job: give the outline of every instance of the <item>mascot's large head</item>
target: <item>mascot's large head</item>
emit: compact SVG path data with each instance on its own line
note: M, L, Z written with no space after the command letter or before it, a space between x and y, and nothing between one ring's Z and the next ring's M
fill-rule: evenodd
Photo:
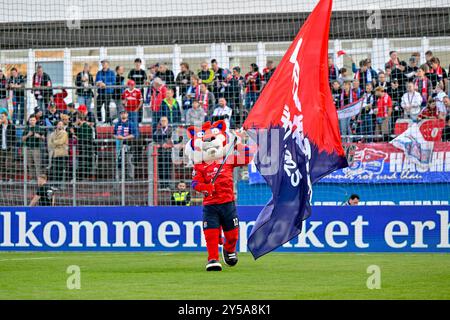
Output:
M226 124L222 119L211 124L211 122L205 122L201 128L192 126L187 128L188 134L190 139L186 145L185 152L191 160L195 163L207 162L222 159L225 155L227 149L228 151L227 145L230 140L226 131Z

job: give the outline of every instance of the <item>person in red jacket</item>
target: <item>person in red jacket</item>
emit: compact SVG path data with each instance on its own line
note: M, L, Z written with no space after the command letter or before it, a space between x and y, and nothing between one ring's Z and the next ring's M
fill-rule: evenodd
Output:
M222 251L224 262L230 266L236 265L238 261L236 249L239 233L239 221L235 204L233 173L235 167L247 165L250 161L249 148L241 144L227 143L226 124L222 119L213 123L206 122L200 129L192 126L188 128L188 134L191 139L186 146L187 153L194 162L194 167L192 185L193 189L204 194L203 205L203 229L207 246L208 256L207 271L221 271L222 267L219 261L219 246L221 242L221 229L224 233L225 241ZM229 158L224 158L229 150ZM212 181L217 174L214 184ZM223 162L223 167L219 169Z
M389 141L388 136L390 132L390 120L392 113L392 106L393 106L391 97L386 93L383 87L380 86L376 88L375 93L377 98L376 105L376 118L375 135L383 134L383 141Z
M430 99L430 100L427 106L422 110L418 116L419 121L420 120L427 119L438 119L439 117L439 113L436 106L436 101Z
M130 121L135 122L133 123L138 124L138 119L139 111L143 104L143 102L141 90L135 88L136 84L135 81L130 79L127 83L128 88L123 92L121 97L123 105L129 116Z
M67 105L64 99L68 96L66 89L62 89L62 91L53 95L53 102L56 107L57 111L61 112L65 112L67 109Z
M151 110L154 112L159 112L161 105L162 101L166 98L167 88L165 83L159 78L155 78L154 82L153 80L153 85L151 97Z

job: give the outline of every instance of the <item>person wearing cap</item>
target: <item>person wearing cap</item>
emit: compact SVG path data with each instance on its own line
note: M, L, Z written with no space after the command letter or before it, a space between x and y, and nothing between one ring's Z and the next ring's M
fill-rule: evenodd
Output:
M86 105L79 105L77 111L79 115L84 115L86 120L86 122L89 126L94 127L95 127L96 124L94 115L89 109ZM95 129L94 132L95 134Z
M35 116L37 125L44 127L45 127L45 120L43 110L38 106L37 105L34 109L34 111L33 115Z
M129 79L127 82L127 89L123 92L121 97L124 108L128 113L130 121L134 122L137 126L139 123L139 112L141 109L143 104L143 100L141 90L135 88L136 84L134 80Z
M108 60L101 60L102 68L97 74L95 81L98 88L97 105L97 119L100 123L102 120L102 108L105 107L105 122L112 123L110 115L110 104L113 98L114 90L111 86L115 85L116 78L115 73L110 69Z
M116 177L118 180L126 177L121 177L122 167L122 160L126 161L125 164L125 169L128 173L129 178L134 179L134 169L135 167L133 161L133 142L135 141L139 134L138 128L136 123L129 120L128 113L125 108L120 114L119 121L115 124L114 131L114 137L116 140L116 150L117 158ZM121 158L124 154L124 159Z

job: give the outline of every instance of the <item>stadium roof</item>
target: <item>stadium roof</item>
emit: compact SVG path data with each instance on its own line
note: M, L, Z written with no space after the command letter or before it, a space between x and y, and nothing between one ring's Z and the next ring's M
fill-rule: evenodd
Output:
M38 1L32 0L22 0L20 1L3 1L0 5L0 12L5 13L0 16L0 23L7 22L25 22L71 20L77 15L84 20L111 19L143 18L150 17L154 18L171 17L175 16L180 17L217 15L256 14L277 13L310 12L319 0L229 0L225 1L211 0L170 0L162 2L157 2L145 0L131 0L127 1L117 0L98 0L94 1L80 0L42 0ZM333 11L340 11L359 10L366 11L372 9L390 10L394 9L439 8L450 7L450 2L446 0L378 0L361 1L357 0L333 0Z
M173 17L118 19L81 20L80 28L70 29L67 25L67 21L21 22L0 23L0 49L48 48L153 45L217 43L291 41L308 15L306 12L292 12L290 13L264 14L212 15ZM333 13L330 32L330 39L361 39L382 38L437 37L450 35L450 27L449 20L450 8L424 8L419 10L415 9L393 9L381 11L382 23L380 28L367 28L367 22L370 15L367 10L353 11L337 11Z

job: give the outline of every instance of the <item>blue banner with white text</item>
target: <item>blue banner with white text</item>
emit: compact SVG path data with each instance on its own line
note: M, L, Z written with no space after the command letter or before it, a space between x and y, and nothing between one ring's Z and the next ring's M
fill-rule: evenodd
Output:
M42 208L22 208L0 208L0 251L206 251L202 232L201 207L92 207L66 208L62 207ZM313 207L312 216L305 221L301 234L277 250L283 252L450 252L449 234L450 230L449 206L356 206L354 207ZM238 211L240 218L240 237L237 248L241 252L247 252L247 238L262 206L239 206Z

